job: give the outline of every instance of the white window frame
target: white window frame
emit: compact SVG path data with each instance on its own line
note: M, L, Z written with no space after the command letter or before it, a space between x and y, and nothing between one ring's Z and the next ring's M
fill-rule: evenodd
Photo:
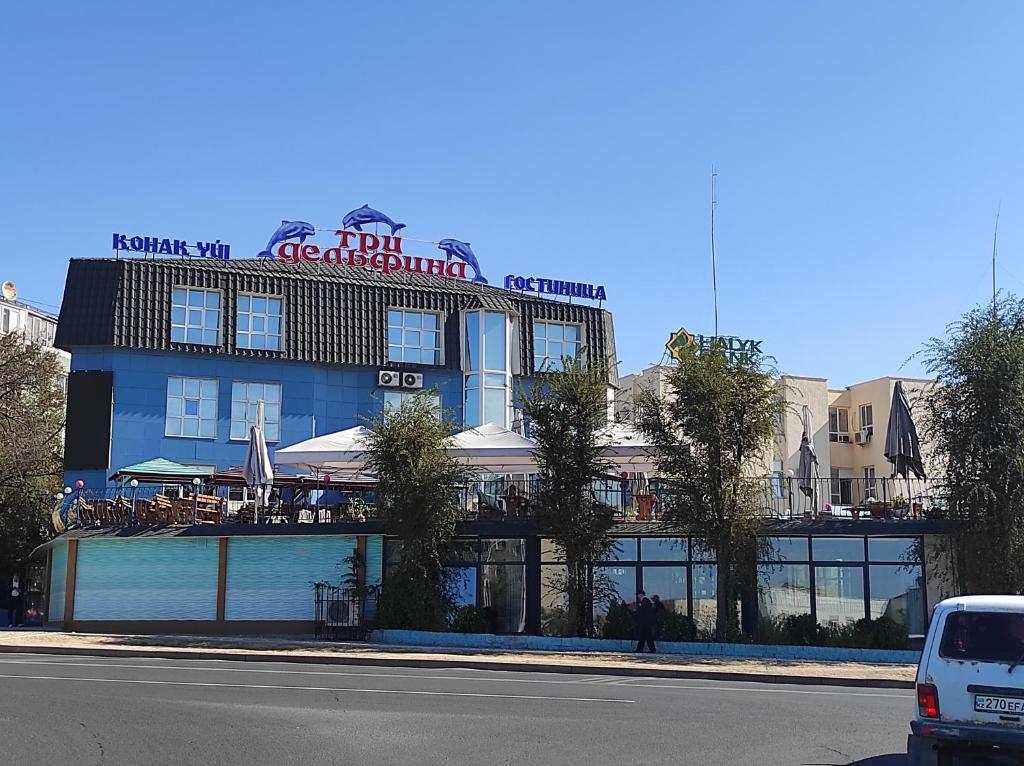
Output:
M432 399L437 413L438 419L441 419L442 413L441 397L439 393L434 391L428 391L424 392L422 390L385 390L382 397L384 409L394 408L394 403L387 400L390 398L398 397L400 406L420 394L425 393Z
M386 321L386 357L389 363L405 363L432 366L443 366L445 358L444 337L444 326L443 315L439 312L417 309L398 307L388 307ZM437 332L438 340L436 348L428 349L422 343L422 332ZM421 343L417 346L405 344L406 331L421 332ZM422 318L427 315L436 317L437 323L437 329L423 331L422 326ZM420 315L420 327L416 328L406 324L406 315L415 314ZM390 332L393 328L402 332L402 341L399 345L390 342ZM435 354L435 362L421 362L423 350L432 350ZM402 325L392 325L391 316L393 312L401 313L402 317ZM405 355L406 349L418 351L415 360L406 360ZM392 358L391 351L393 347L401 350L400 359Z
M511 395L512 323L508 314L504 312L478 309L473 311L465 312L461 315L460 328L464 358L463 401L463 422L466 427L474 427L487 423L485 419L487 390L502 390L504 394L504 422L496 425L506 428L510 428L512 406ZM486 317L489 313L504 316L505 348L504 371L486 368L485 361L487 357L485 346L485 335ZM480 334L479 362L481 369L473 370L469 368L469 340L466 327L470 314L478 314ZM478 421L475 425L470 425L466 403L469 390L480 390ZM503 377L503 384L499 386L493 383L488 383L488 375ZM479 376L480 384L470 388L469 383L471 376Z
M831 406L828 408L829 426L829 441L835 443L848 443L851 441L849 425L849 417L850 413L848 407ZM842 426L840 413L845 413L846 423L846 431L840 430ZM835 411L836 415L836 429L833 430L832 416Z
M256 425L255 419L250 422L248 416L248 406L255 405L258 400L252 402L248 398L248 385L276 386L278 393L278 401L274 403L267 402L265 398L265 423L270 422L266 417L266 407L271 404L277 404L277 417L276 421L277 433L273 435L264 430L264 438L269 443L279 443L281 438L283 386L280 382L255 380L232 380L231 409L229 425L229 441L248 441L250 427ZM235 436L234 427L238 421L235 416L235 405L244 401L245 411L241 421L244 426L244 436ZM246 400L235 399L235 387L239 385L246 385Z
M246 292L240 292L236 298L235 344L236 348L250 350L262 350L274 352L280 352L284 350L285 338L285 300L283 296L264 293ZM265 346L261 348L253 347L251 338L254 334L262 336L266 339L276 337L278 341L277 348L269 348ZM268 311L254 314L252 310L252 299L264 299L268 301ZM258 332L252 330L252 320L254 316L263 318L265 322L265 330ZM279 321L279 333L269 333L269 319L276 316ZM272 299L280 302L280 313L276 315L269 313L269 303ZM241 298L248 299L250 309L242 311ZM249 345L243 345L240 341L240 334L244 334L249 337ZM243 330L240 326L243 314L247 317L247 328Z
M583 331L583 326L578 323L539 319L535 319L533 325L533 342L532 365L534 373L557 371L561 369L563 356L576 357L584 346ZM557 341L565 347L564 332L565 328L571 327L576 329L577 333L576 347L574 353L568 354L564 351L557 358L547 355L548 337L548 328L554 326L561 327L563 332L563 340ZM537 330L539 325L545 325L545 333L544 338L538 339ZM538 340L542 340L544 344L545 352L542 356L538 351L539 345ZM543 362L538 368L538 359Z
M213 288L207 288L184 285L172 285L170 325L170 340L174 343L210 346L218 346L222 345L225 302L223 291ZM216 341L212 343L205 341L205 333L215 329L207 326L207 314L211 311L217 311ZM203 293L203 307L191 307L190 297L192 293ZM202 314L200 324L196 325L190 322L190 313L200 309ZM188 340L189 330L197 329L201 334L203 340L199 341ZM213 309L207 305L207 297L210 293L218 296L217 307ZM185 305L176 303L174 293L180 290L185 290ZM175 308L182 308L184 312L184 322L175 322ZM175 339L174 334L176 329L181 329L183 333L183 339Z
M874 465L863 467L864 485L863 491L865 498L870 497L878 497L875 495L876 485L876 469Z
M862 432L869 428L873 429L873 405L870 403L859 405L859 424ZM868 417L864 417L866 413Z
M201 378L189 376L169 376L167 382L165 404L165 437L180 438L215 440L217 436L219 403L219 380L211 378ZM194 398L184 393L184 388L187 381L198 381L200 385L197 414L195 417L185 414L186 406L185 402ZM194 419L198 421L197 434L193 435L183 433L186 419L190 420ZM205 417L201 414L203 401L213 401L213 415ZM171 415L171 398L181 400L181 415ZM202 393L202 383L213 383L214 389L212 397L204 397ZM172 380L182 380L182 394L171 394ZM202 435L202 425L203 421L213 422L213 435ZM172 418L180 421L179 433L171 432L169 426Z

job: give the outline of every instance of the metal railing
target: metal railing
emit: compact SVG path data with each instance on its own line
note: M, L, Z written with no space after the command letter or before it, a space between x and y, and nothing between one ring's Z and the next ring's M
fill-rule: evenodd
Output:
M830 518L899 520L942 517L947 505L941 481L929 479L828 477L802 481L798 478L778 475L764 480L762 498L762 512L767 516L779 518Z
M377 611L378 593L376 588L350 589L317 582L314 586L315 610L314 633L316 640L365 640Z
M229 501L226 487L166 493L159 485L133 488L80 489L61 499L57 510L64 528L163 524L286 523L327 523L360 522L379 518L374 491L336 492L327 498L333 502L280 502L258 508L254 504ZM755 479L761 515L774 519L829 518L898 520L942 517L946 504L940 481L894 478L815 478L808 481L779 475ZM504 520L533 518L537 513L539 486L538 480L497 478L469 482L459 489L457 500L466 520ZM674 491L670 483L661 480L598 478L591 483L591 498L612 508L618 521L658 521L664 519Z

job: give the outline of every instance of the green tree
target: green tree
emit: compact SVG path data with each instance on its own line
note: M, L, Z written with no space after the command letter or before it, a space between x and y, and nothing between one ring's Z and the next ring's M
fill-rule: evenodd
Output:
M610 531L615 521L613 508L598 501L593 491L594 480L608 474L609 468L603 459L599 431L607 425L607 369L601 365L585 366L580 359L564 358L562 369L547 373L527 391L520 393L519 400L530 427L530 435L536 442L538 490L534 500L539 530L565 552L566 576L559 579L557 587L565 593L567 602L566 635L585 636L591 632L591 605L597 595L589 563L600 559L613 544Z
M54 496L61 486L64 407L61 370L54 354L37 344L27 343L18 333L0 335L0 572L18 570L34 547L45 541L51 533L49 518Z
M937 383L925 397L926 420L924 434L945 477L949 517L957 523L946 545L960 590L971 593L1024 593L1024 301L1006 297L992 305L971 311L949 329L949 339L932 339L925 351L930 372L937 377Z
M386 532L400 540L400 559L389 573L382 590L379 614L381 623L390 627L424 630L444 629L452 603L451 583L443 565L451 549L456 523L461 513L459 493L467 478L464 468L447 454L445 441L452 433L452 424L439 416L430 396L422 392L396 408L387 408L373 423L367 451L367 469L378 474L377 503L384 520Z
M636 403L636 424L652 443L652 455L666 489L659 500L664 518L675 522L704 538L718 565L716 592L717 610L715 633L717 640L727 640L739 633L735 602L742 588L756 585L753 550L760 525L759 511L763 480L757 475L771 446L777 417L784 407L773 377L757 357L728 358L724 353L690 351L666 374L664 398L649 389L641 392Z

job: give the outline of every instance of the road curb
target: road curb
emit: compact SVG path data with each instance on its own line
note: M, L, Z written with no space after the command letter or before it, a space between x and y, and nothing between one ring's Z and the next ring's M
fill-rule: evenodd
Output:
M38 654L100 657L211 660L415 668L456 668L495 671L524 672L725 681L797 685L817 685L866 688L912 689L915 682L888 678L862 678L750 673L731 671L670 669L654 667L597 666L566 663L527 663L473 659L438 659L409 656L391 658L339 655L314 656L288 655L272 652L239 652L228 649L193 651L164 647L149 647L137 650L101 647L43 647L28 645L0 645L0 654Z

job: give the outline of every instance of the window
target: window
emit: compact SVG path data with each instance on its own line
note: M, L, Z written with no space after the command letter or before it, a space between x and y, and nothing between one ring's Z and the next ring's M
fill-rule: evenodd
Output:
M282 299L268 296L240 294L237 301L237 317L236 344L238 348L277 351L282 350Z
M438 418L442 418L442 412L440 394L428 392L404 391L384 391L384 406L385 410L392 409L397 409L401 407L403 403L410 401L415 397L419 395L425 395L430 399L437 412Z
M175 287L172 292L171 337L172 342L211 345L220 345L221 295L219 291L180 287Z
M167 387L165 435L170 436L209 438L216 438L217 405L218 385L217 380L177 377L169 377Z
M829 438L831 442L850 442L849 425L849 412L848 408L836 407L829 407Z
M249 438L250 428L257 425L257 416L258 402L264 401L264 436L267 442L280 442L281 398L281 385L273 383L245 382L235 381L232 385L231 426L230 439L245 440Z
M470 312L465 315L465 371L464 425L470 428L489 423L507 428L509 420L511 383L508 371L508 318L503 312Z
M2 313L2 321L0 321L0 331L6 334L16 327L16 317L9 308L3 308ZM14 327L12 327L12 316L14 319Z
M454 600L457 606L475 606L487 611L490 631L498 633L520 633L525 630L526 616L525 539L468 539L457 540L445 570L451 575Z
M876 489L875 482L876 475L874 466L868 466L863 468L864 482L864 497L866 498L870 497L874 498Z
M438 365L442 363L440 320L440 315L428 312L400 310L389 310L387 335L388 343L388 359L392 362L408 362L412 363Z
M581 347L581 329L578 325L550 322L539 322L534 322L534 372L562 370L563 364L563 357L576 357Z
M845 476L842 472L847 469L831 468L831 505L847 506L852 504L852 498L853 480L849 476Z
M860 424L860 428L862 432L867 432L873 430L873 408L871 404L863 404L859 406Z
M811 613L810 568L807 564L758 565L758 592L760 616L770 618Z
M1024 652L1024 615L1011 612L955 612L947 616L940 645L940 656L958 661L973 662L1017 663Z

